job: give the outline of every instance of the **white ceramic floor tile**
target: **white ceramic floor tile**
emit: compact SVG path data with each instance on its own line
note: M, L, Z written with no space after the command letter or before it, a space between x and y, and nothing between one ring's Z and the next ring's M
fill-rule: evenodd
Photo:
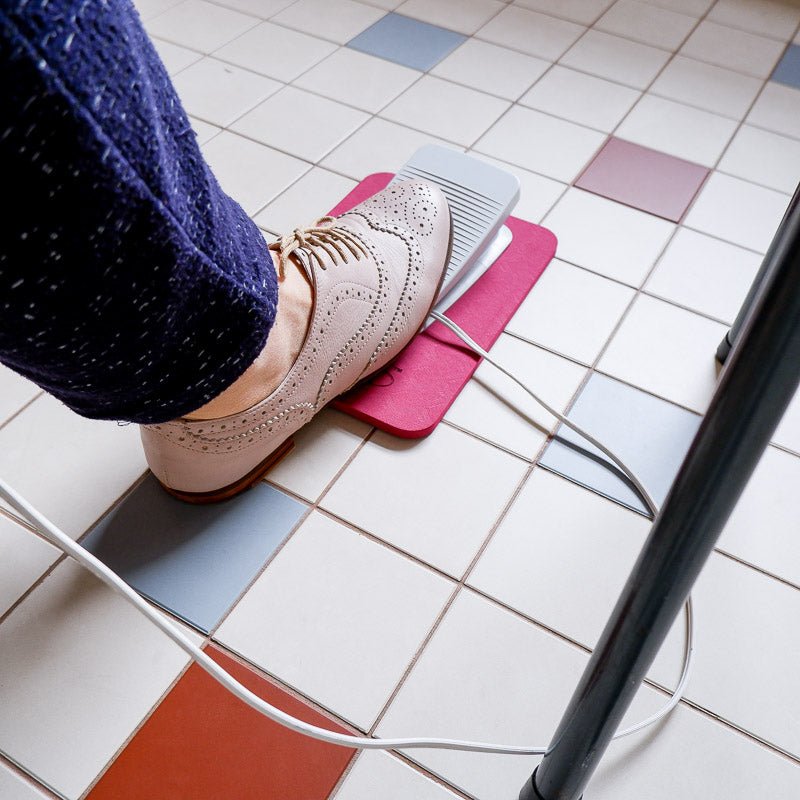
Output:
M579 72L556 65L519 100L521 104L606 132L611 132L639 98L640 93L633 89Z
M634 295L632 289L557 259L551 263L507 326L509 332L586 364L593 363Z
M710 558L694 587L696 648L693 673L687 691L687 697L713 713L796 755L800 752L800 728L797 724L797 706L793 699L800 662L800 628L796 624L800 608L800 591L715 552ZM680 637L673 637L656 659L650 673L658 682L674 683L675 651L681 648Z
M800 458L770 446L765 452L745 491L740 498L718 543L718 548L787 580L800 587L800 539L797 535L797 521L800 516L800 507L797 496L797 488L800 484Z
M334 44L285 27L265 22L252 29L214 54L216 57L279 80L286 82L294 79L337 49Z
M547 744L585 662L585 654L466 591L456 600L378 728L380 736L413 735L422 728L440 736L500 741ZM683 705L650 735L628 737L612 744L588 789L597 800L673 800L677 797L742 798L764 791L781 800L792 799L800 788L800 773L796 765ZM482 800L505 800L516 795L538 759L442 751L408 751L408 755ZM623 724L639 721L662 706L665 697L646 687L637 696ZM453 675L460 677L456 691L453 685Z
M454 589L452 582L315 511L291 538L222 625L214 638L364 730L372 724Z
M377 8L352 0L298 0L273 18L275 22L329 40L344 44L384 16L384 12Z
M556 420L540 408L527 393L489 364L482 364L448 411L445 418L454 424L527 459L532 459L544 443L547 433L555 428ZM563 411L576 392L585 375L585 369L563 358L511 336L503 334L491 349L492 356L527 384L534 387L556 410Z
M151 40L170 76L174 75L202 58L202 54L191 49L162 40L154 37Z
M4 516L0 514L0 616L6 613L11 606L34 584L55 561L61 553L57 549Z
M585 25L592 25L614 1L612 0L516 0L516 4L533 10L540 11L553 16L560 17Z
M384 800L456 800L457 796L438 783L396 758L385 752L367 750L360 753L355 763L339 789L332 798L336 800L373 800L378 796Z
M301 225L309 224L328 213L357 183L354 181L318 167L314 167L285 191L256 216L255 221L262 227L280 235Z
M269 481L290 490L312 502L316 500L337 472L355 451L370 430L369 426L346 415L330 410L325 410L311 422L294 435L295 447L292 453L271 470L267 476Z
M774 442L795 452L800 454L800 390L798 390L786 411L782 420L778 426L773 438Z
M0 430L0 475L26 499L73 538L81 534L142 475L146 467L137 425L118 426L115 422L90 420L77 415L50 395L43 395Z
M760 79L700 61L678 55L673 59L659 76L651 88L652 93L723 115L738 119L743 118L762 86Z
M547 633L467 591L461 591L376 730L380 737L410 735L423 729L430 735L489 741L547 743L584 665L585 656ZM502 756L471 753L413 750L408 755L481 800L506 800L518 792L538 761L538 757Z
M763 185L792 195L800 180L800 141L744 124L736 134L719 164L719 170Z
M642 0L649 4L669 9L679 13L687 14L698 18L704 15L716 0Z
M360 451L323 500L322 507L450 574L461 575L481 545L527 468L525 462L446 425L440 425L428 438L414 441L399 439L378 431Z
M669 59L670 54L660 49L595 30L589 30L561 59L561 64L642 90L646 88Z
M407 0L394 10L400 14L420 20L468 35L474 34L480 27L504 8L504 3L497 0L459 0L456 5L450 0Z
M307 171L311 167L308 163L228 131L224 131L204 145L203 153L223 189L239 203L248 214L253 214L261 208Z
M540 222L543 217L557 201L567 188L566 184L553 180L500 160L475 152L470 151L471 155L501 168L514 174L520 182L520 199L512 211L513 216L535 223Z
M721 155L737 127L737 121L652 95L644 95L617 129L616 136L705 166L713 167Z
M43 800L46 796L37 788L27 780L17 775L0 763L0 795L6 800Z
M444 78L514 101L543 74L551 64L547 61L476 39L469 39L432 69L431 74Z
M213 0L218 4L264 19L270 18L292 4L295 0Z
M598 800L674 800L679 797L689 798L694 796L716 800L736 798L742 800L761 791L774 800L791 800L800 790L800 772L797 765L697 712L680 705L666 723L657 727L650 735L632 736L612 744L590 785L592 797ZM654 706L664 699L648 691Z
M221 132L221 128L201 120L189 116L189 120L196 135L198 144L202 145Z
M683 46L680 52L684 55L761 78L767 78L784 49L784 44L775 40L758 36L710 21L704 20L698 26Z
M547 745L584 666L586 655L574 647L471 592L463 591L458 596L376 730L381 737L413 735L424 730L432 735L474 740ZM538 761L538 757L503 756L440 750L412 750L407 755L480 800L507 800L516 796ZM646 716L660 701L651 690L643 692L625 721Z
M366 121L370 117L365 113L345 106L333 101L289 86L284 88L268 100L235 122L231 129L278 149L312 162L318 161ZM276 109L281 109L277 119Z
M213 58L205 58L185 69L174 78L174 85L187 113L218 126L225 127L281 88L282 83Z
M772 82L768 82L753 107L746 121L754 125L779 133L800 139L800 89Z
M605 275L633 286L639 286L661 253L675 227L672 223L596 195L574 188L568 190L542 223L554 232L558 239L557 257Z
M761 263L761 257L755 253L682 227L671 241L653 273L645 286L647 292L731 324L736 317Z
M710 176L684 221L685 225L761 253L766 252L789 202L790 196L723 174L715 173Z
M41 389L35 384L4 365L0 364L0 426L9 418L40 393Z
M424 76L387 107L380 115L386 119L406 125L464 146L469 146L497 120L510 105L507 101L431 76Z
M647 519L567 480L541 469L536 469L510 509L468 579L470 585L539 622L589 647L595 646L649 531L650 523Z
M605 136L599 132L529 109L513 106L474 146L475 150L563 182L571 182L582 170L603 143Z
M168 9L182 2L184 0L135 0L134 6L143 20L144 20L162 13Z
M716 386L717 372L714 357L717 347L729 327L642 294L637 298L598 364L599 370L700 413L704 413Z
M800 7L795 3L782 0L719 0L707 16L710 20L760 35L772 37L786 42L791 38L800 20Z
M377 112L407 88L420 77L421 73L401 65L347 48L340 48L295 81L295 85L373 113Z
M69 799L78 798L181 671L188 657L126 602L71 561L64 562L0 625L0 674L14 678L0 682L0 749Z
M595 25L597 29L655 46L670 50L678 48L697 22L695 18L663 8L634 0L618 0L600 19Z
M148 21L147 29L150 34L204 53L209 53L226 44L257 24L258 19L215 4L204 0L186 0Z
M397 171L411 156L418 148L430 143L441 144L457 150L461 149L436 137L378 118L373 118L324 159L322 166L347 175L356 180L360 180L370 173Z
M583 26L567 21L515 6L509 6L480 29L476 34L478 38L548 60L553 61L559 58L578 38L585 30Z

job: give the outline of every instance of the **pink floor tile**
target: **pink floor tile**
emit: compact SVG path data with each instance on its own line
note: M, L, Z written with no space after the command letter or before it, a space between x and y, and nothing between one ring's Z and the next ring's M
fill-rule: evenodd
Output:
M675 222L680 220L708 174L709 170L697 164L645 147L623 140L612 137L606 143L579 178L575 185L583 189Z

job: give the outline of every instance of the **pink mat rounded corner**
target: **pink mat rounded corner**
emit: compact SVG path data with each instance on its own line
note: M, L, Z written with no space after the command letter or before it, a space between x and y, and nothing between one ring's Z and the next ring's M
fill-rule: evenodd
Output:
M440 422L479 364L480 359L443 325L435 322L416 336L389 367L333 402L334 408L400 437L421 438L431 433ZM492 346L555 254L557 243L555 235L547 229L511 216L505 223L514 237L503 254L447 312L449 317L463 328L486 350ZM340 214L384 188L394 176L390 172L369 175L331 210L331 216Z

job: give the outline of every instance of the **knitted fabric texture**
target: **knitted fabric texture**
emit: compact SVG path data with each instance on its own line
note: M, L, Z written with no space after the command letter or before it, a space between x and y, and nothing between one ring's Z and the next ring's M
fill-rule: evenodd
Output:
M200 407L239 377L263 348L277 309L277 278L265 241L244 210L222 191L201 155L192 128L164 68L129 0L3 0L0 4L0 157L6 189L0 250L0 360L87 417L153 423L169 420Z

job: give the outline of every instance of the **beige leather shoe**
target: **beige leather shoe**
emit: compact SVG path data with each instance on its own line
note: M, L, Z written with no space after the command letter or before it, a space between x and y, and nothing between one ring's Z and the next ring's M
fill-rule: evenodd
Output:
M387 364L410 341L423 324L436 299L450 254L452 226L446 199L438 188L418 180L392 185L338 218L323 217L315 225L294 231L269 247L278 252L281 268L289 257L304 268L314 288L314 303L306 339L295 363L275 392L243 413L210 420L180 419L162 424L140 426L147 461L155 476L170 493L188 502L209 503L227 499L251 486L293 448L292 434L305 424L332 399Z

